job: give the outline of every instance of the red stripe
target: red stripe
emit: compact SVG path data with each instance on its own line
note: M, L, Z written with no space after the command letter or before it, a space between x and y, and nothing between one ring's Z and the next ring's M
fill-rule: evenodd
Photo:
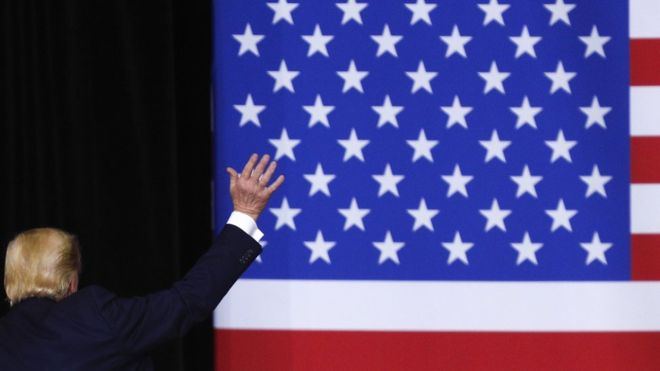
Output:
M251 370L276 371L317 370L363 371L368 370L569 370L660 370L660 333L429 333L273 331L216 330L216 371Z
M634 280L660 280L660 235L633 235L631 248L632 278Z
M631 183L660 183L660 137L631 137Z
M660 69L657 62L660 61L660 39L632 39L630 43L630 53L631 85L635 86L646 85L660 85Z

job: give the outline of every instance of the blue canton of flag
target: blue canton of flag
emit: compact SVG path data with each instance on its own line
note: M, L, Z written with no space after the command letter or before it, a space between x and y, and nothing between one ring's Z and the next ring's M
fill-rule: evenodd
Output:
M438 2L364 1L257 1L231 0L216 2L216 47L215 93L217 182L215 195L222 196L216 220L224 220L231 206L225 190L224 166L241 164L252 152L272 152L287 180L258 222L266 237L264 253L245 276L250 278L444 280L630 280L628 3L618 0L583 2L577 7L558 0L554 4L537 1L479 2L452 0Z

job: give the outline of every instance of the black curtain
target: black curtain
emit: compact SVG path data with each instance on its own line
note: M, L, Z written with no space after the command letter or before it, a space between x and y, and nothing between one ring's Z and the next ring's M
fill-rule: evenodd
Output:
M210 121L211 1L143 0L81 1L3 0L0 10L0 232L3 253L8 242L18 231L39 226L59 227L78 235L82 245L83 263L82 285L99 284L123 296L140 295L169 286L186 271L205 250L211 239L210 181L211 167ZM181 341L165 344L154 353L157 370L212 370L212 327L210 318ZM0 315L8 309L3 302Z

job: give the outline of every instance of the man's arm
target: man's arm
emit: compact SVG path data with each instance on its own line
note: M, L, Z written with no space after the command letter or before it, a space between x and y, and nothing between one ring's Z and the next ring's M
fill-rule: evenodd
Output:
M240 276L261 252L261 247L257 240L263 235L256 225L256 220L264 209L270 197L284 181L284 177L280 176L268 187L268 183L276 170L276 164L266 155L258 162L258 155L253 155L239 175L235 170L228 168L230 176L230 191L235 211L208 251L202 256L191 270L170 289L151 294L144 297L126 299L117 297L106 291L95 291L94 296L102 315L118 338L127 353L141 353L164 340L183 335L191 326L208 316Z

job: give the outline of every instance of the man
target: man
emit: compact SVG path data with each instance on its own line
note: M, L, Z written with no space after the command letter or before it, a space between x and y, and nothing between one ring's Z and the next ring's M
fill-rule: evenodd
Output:
M209 316L234 283L262 250L258 241L263 235L257 227L256 221L270 197L284 181L282 174L268 187L269 182L275 172L276 164L266 155L259 159L256 154L249 159L240 175L232 168L227 169L230 176L230 190L234 211L209 250L184 277L169 289L138 298L120 298L99 286L92 286L78 291L78 277L80 270L80 254L75 237L63 231L50 228L35 229L21 233L9 243L5 263L5 288L12 307L7 315L0 320L0 370L50 370L65 371L88 370L153 370L152 364L146 353L156 345L168 339L183 335L191 326Z

